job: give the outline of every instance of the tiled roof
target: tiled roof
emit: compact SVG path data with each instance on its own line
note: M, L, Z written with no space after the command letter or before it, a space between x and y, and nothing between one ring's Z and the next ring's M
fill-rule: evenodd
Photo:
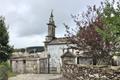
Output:
M47 44L51 45L55 44L53 45L58 44L67 44L68 42L67 38L65 37L61 37L63 38L56 38L51 41Z
M91 54L93 53L89 52L83 52L83 53L76 55L79 57L88 58L92 58L92 55Z

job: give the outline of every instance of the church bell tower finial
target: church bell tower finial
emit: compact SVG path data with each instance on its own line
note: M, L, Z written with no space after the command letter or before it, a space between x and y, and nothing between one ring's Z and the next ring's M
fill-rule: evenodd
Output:
M49 22L47 25L48 25L48 34L46 39L48 40L46 41L50 41L54 39L55 37L55 30L56 26L54 20L53 16L54 18L53 14L53 10L52 10L50 15Z
M53 16L54 18L53 14L53 10L52 9L51 14L49 19L49 23L54 24L55 26L54 20Z
M53 8L51 12L51 17L55 17L53 15Z

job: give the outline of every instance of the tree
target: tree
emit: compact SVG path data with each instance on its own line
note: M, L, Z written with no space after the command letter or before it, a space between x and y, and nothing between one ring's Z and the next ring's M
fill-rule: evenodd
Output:
M0 19L0 63L3 62L7 61L7 59L9 59L11 55L13 49L12 48L9 44L9 36L7 30L7 28L5 24L5 18L1 16Z
M103 13L104 13L101 17L101 19L105 26L105 29L104 30L98 29L97 30L104 40L104 41L109 42L110 46L109 44L109 49L108 50L113 54L111 55L115 55L117 51L118 53L120 49L120 1L116 1L116 2L113 0L113 2L111 2L111 3L107 1L103 4L102 5L104 9L103 8Z
M82 20L81 18L80 20L81 16L80 18L81 15L76 16L72 16L78 28L78 29L76 32L73 28L74 33L70 31L70 26L69 28L66 24L65 26L66 26L67 35L68 39L71 43L76 44L77 49L82 50L90 52L85 55L92 56L95 62L95 64L111 64L112 61L113 51L115 52L120 48L117 45L118 41L119 43L119 38L118 36L120 32L119 30L120 26L119 24L120 16L120 11L119 2L117 2L117 8L114 7L115 1L111 2L110 2L106 0L105 2L101 2L101 6L97 8L96 8L95 4L93 7L88 6L88 8L87 12L82 14ZM114 16L111 16L112 15Z

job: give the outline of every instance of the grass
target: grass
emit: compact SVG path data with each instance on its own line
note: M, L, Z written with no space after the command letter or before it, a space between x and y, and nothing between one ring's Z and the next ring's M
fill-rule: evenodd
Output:
M16 74L10 71L8 71L7 75L8 73L8 77L12 77L16 76Z

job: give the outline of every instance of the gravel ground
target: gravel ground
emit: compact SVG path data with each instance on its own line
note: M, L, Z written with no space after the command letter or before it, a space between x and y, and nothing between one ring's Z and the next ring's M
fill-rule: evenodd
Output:
M63 76L59 74L21 74L19 75L18 75L14 77L9 78L8 80L63 80L61 77Z
M67 79L60 77L61 78L51 79L49 80L67 80Z

